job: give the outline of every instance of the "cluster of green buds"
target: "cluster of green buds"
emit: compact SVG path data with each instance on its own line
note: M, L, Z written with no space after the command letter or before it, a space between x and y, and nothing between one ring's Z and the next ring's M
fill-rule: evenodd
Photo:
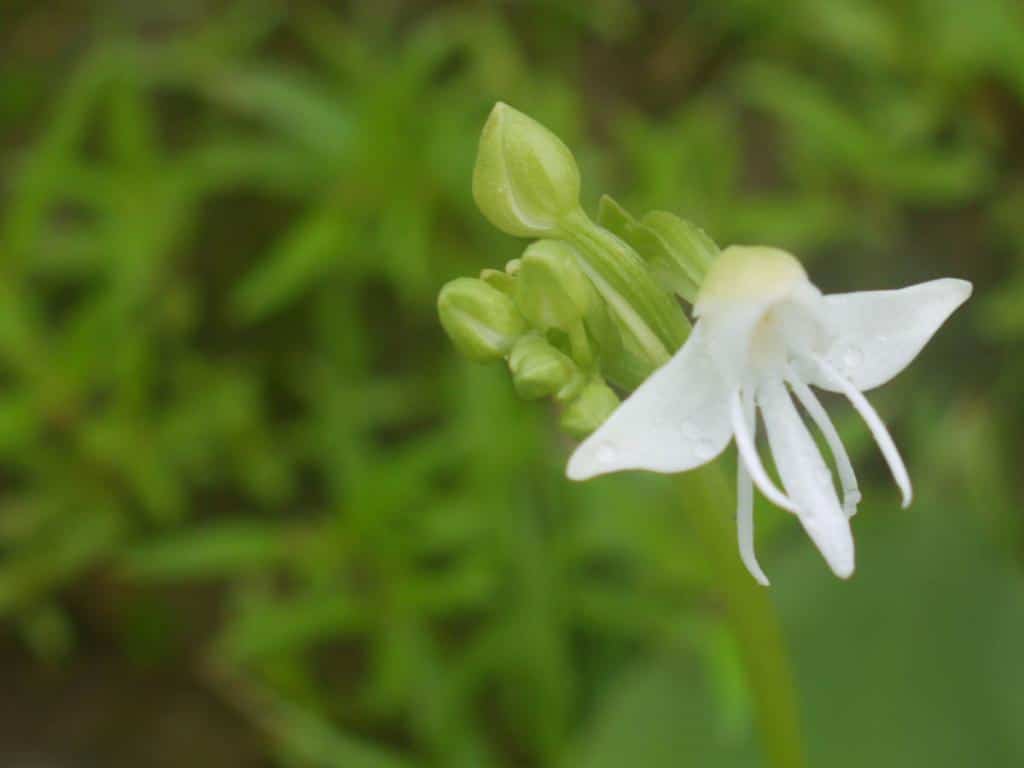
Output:
M599 427L620 402L618 392L631 392L685 342L691 326L676 297L692 302L719 248L698 228L670 213L655 211L637 219L609 197L602 198L596 223L585 214L579 204L580 174L571 150L547 128L503 103L496 104L483 130L473 177L473 196L481 212L498 228L511 235L535 240L503 270L485 269L478 278L458 278L444 286L437 301L443 327L463 355L480 362L506 360L517 393L527 399L551 397L563 405L561 426L575 436L582 437Z

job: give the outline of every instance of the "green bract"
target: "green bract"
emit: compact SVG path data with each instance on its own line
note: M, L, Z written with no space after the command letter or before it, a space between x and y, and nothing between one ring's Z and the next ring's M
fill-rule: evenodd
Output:
M578 168L571 152L562 141L546 128L527 116L499 101L494 107L482 132L473 179L473 196L482 213L497 227L508 234L523 237L545 237L557 233L559 219L578 207L580 180Z
M718 247L700 228L670 213L662 211L652 211L638 221L608 195L601 198L598 222L629 243L648 264L655 276L680 297L692 303L712 262L718 254Z
M438 299L438 309L442 325L461 353L473 360L484 362L499 359L506 355L516 340L526 329L526 324L511 298L482 280L470 278L458 278L443 286Z

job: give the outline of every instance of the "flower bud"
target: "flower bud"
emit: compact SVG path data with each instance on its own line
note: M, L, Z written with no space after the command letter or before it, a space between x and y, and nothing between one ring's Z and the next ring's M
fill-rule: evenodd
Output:
M484 362L499 359L507 354L516 340L526 329L524 321L511 298L482 280L464 277L455 279L443 287L438 298L438 309L442 326L462 354L475 361Z
M564 388L572 384L579 375L575 364L564 354L551 345L540 334L528 334L518 340L509 354L508 363L517 393L522 397L528 399L535 399L558 393Z
M574 157L566 145L549 130L521 112L499 102L494 107L485 125L481 136L473 179L473 196L480 210L491 223L508 234L525 237L544 237L557 232L559 218L578 208L580 177Z
M516 278L506 272L492 269L483 269L480 274L480 279L492 287L498 290L508 296L514 298L515 294Z
M521 259L515 295L517 305L522 314L534 327L544 330L552 328L567 330L585 316L591 307L599 300L593 287L578 265L576 251L572 246L564 242L551 240L543 240L533 244L526 249Z
M575 437L580 438L587 436L601 426L604 422L619 405L619 398L612 389L600 379L595 379L587 383L580 393L564 410L561 420L561 427Z

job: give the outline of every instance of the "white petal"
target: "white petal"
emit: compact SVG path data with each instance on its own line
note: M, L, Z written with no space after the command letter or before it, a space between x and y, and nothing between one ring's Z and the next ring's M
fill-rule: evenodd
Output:
M787 380L798 399L825 438L835 461L843 492L843 508L846 514L851 517L855 514L861 496L853 467L848 454L835 427L824 408L813 392L793 370L787 374Z
M738 543L741 559L748 570L758 583L764 586L769 586L770 582L757 561L755 549L753 510L753 486L751 478L741 460L738 464L737 479L737 525ZM744 398L744 416L752 438L756 436L756 416L752 397L748 396Z
M822 318L832 342L823 358L859 390L864 391L881 385L899 373L913 360L942 324L972 293L972 284L963 280L948 278L936 280L897 290L848 293L824 296ZM811 383L824 388L836 389L809 370Z
M752 431L748 426L741 400L741 391L736 389L730 399L730 417L741 463L746 469L762 494L776 505L796 514L800 513L798 506L780 490L776 487L764 468L757 451ZM744 389L748 393L752 390Z
M600 428L576 449L569 461L567 474L570 479L582 480L598 475L629 469L642 469L664 473L680 472L708 462L723 451L731 436L729 421L727 391L705 348L701 326L698 321L686 343L669 362L647 379L631 396L627 398Z
M854 567L854 545L848 517L841 508L832 481L832 476L824 462L813 439L800 417L783 383L777 380L764 382L759 393L759 399L773 456L786 490L801 508L800 520L803 526L837 576L847 578L852 574Z
M908 507L912 499L912 491L910 479L902 458L881 418L861 392L823 360L817 360L816 364L823 379L830 384L832 388L843 393L859 413L871 432L888 465L903 498L902 504L904 508Z

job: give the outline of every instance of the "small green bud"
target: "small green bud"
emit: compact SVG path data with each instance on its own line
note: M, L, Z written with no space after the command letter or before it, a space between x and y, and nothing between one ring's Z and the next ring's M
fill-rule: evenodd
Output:
M516 303L524 317L535 327L544 330L555 328L567 330L579 322L599 299L593 287L578 265L576 250L568 243L551 240L541 240L528 247L522 256L515 295Z
M616 393L600 379L595 379L587 383L580 393L564 410L561 420L561 427L575 437L581 438L587 436L601 426L604 422L618 406L620 401Z
M525 322L511 298L482 280L463 277L451 281L442 288L438 298L438 309L442 326L462 354L475 361L485 362L503 358L515 342L526 330Z
M480 210L496 227L511 235L525 237L543 237L557 233L559 218L578 208L580 181L579 171L571 151L557 136L533 119L499 101L494 107L484 127L480 140L473 180L473 196Z
M556 394L565 388L572 385L579 375L575 364L564 354L551 345L540 334L529 334L520 338L513 347L508 359L508 363L517 393L523 398L534 399Z
M514 298L516 285L516 278L506 272L492 269L483 269L480 274L480 279L492 287L498 290L508 296Z

